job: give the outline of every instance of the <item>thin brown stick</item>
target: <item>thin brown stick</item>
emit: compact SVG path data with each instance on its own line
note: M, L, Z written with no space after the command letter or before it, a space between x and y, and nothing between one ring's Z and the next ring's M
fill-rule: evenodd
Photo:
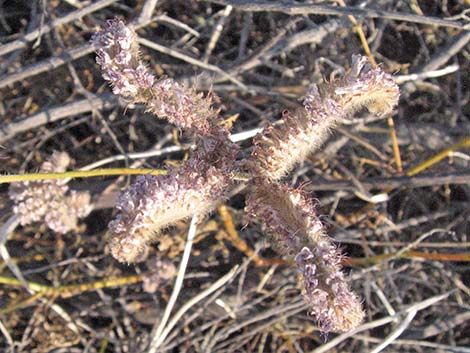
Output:
M57 68L73 60L80 58L93 52L94 48L89 44L84 44L66 51L59 55L48 58L26 67L8 75L0 77L0 88L3 88L20 81Z
M254 54L240 64L227 70L227 75L238 75L261 65L280 54L289 52L302 45L309 44L315 44L320 43L328 35L338 30L341 26L341 21L334 19L330 19L324 23L312 28L297 32L291 35L286 37L287 31L283 29L273 38ZM207 82L203 82L204 77L198 75L194 75L186 80L193 83L197 81L200 88L212 86L213 84L223 82L227 80L226 76L211 77ZM249 91L256 91L250 85Z
M140 12L136 19L137 24L138 23L148 23L150 20L159 0L146 0L144 4L143 4Z
M403 167L400 150L399 147L395 125L393 118L390 114L387 118L387 124L389 128L389 133L392 144L393 151L396 167L398 174L402 174L403 172Z
M63 119L67 117L76 116L80 114L89 112L96 109L99 110L108 109L117 105L119 100L116 96L110 93L106 93L95 97L91 99L85 99L61 105L26 117L16 122L11 123L0 128L0 142L5 142L13 138L16 134L30 130L49 123Z
M361 180L361 184L367 189L379 189L403 187L409 187L413 188L431 186L435 186L449 184L470 184L470 173L462 172L453 172L453 173L430 175L408 176L369 178ZM356 190L357 188L352 181L323 181L319 180L313 184L305 186L305 190L309 191L342 190Z

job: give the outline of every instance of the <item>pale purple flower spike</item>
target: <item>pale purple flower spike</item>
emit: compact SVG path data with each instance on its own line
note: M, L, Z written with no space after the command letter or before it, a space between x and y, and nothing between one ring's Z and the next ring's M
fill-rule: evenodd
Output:
M110 248L114 257L122 262L133 262L145 260L147 245L155 240L161 230L183 219L187 219L197 212L203 214L209 212L224 198L232 183L231 178L225 173L198 158L192 157L183 166L169 171L167 175L154 176L150 175L140 176L130 189L121 194L116 206L119 212L116 218L109 225L110 237Z
M340 265L341 256L330 240L323 240L318 243L311 249L307 247L302 248L295 258L298 270L302 274L305 290L304 297L310 308L310 313L318 320L320 327L323 332L329 332L348 331L360 324L364 315L361 305L356 295L350 290L348 286Z
M352 61L352 68L347 74L340 78L331 82L312 86L303 100L303 108L291 112L285 111L282 119L284 124L275 126L270 124L259 134L254 138L254 148L252 152L252 159L257 166L257 173L263 177L272 180L279 180L287 174L297 164L306 159L309 154L318 149L328 136L330 131L339 120L352 116L354 112L366 107L371 113L378 114L390 113L399 100L399 90L391 76L383 71L380 67L374 69L365 56L354 55Z
M136 46L136 34L121 21L117 20L110 20L108 23L108 30L105 32L99 32L92 37L92 42L97 49L97 62L101 67L103 77L113 85L113 93L129 97L134 97L139 94L145 94L145 90L151 90L154 83L154 78L140 61L138 57L138 49Z
M264 233L268 236L275 249L287 258L296 262L298 270L302 274L305 290L304 297L310 308L310 312L318 321L322 331L328 332L348 331L359 325L363 317L362 307L356 295L350 290L347 282L341 270L341 254L326 234L324 227L317 214L313 202L305 196L303 192L277 183L269 184L263 181L247 199L246 210L251 217L261 221Z
M21 224L26 225L43 220L48 227L58 233L64 234L72 230L76 230L78 225L78 219L86 217L91 210L90 194L86 192L69 191L64 179L47 179L49 180L31 181L27 181L19 183L11 183L9 191L9 196L14 202L13 211L19 218ZM71 160L66 152L54 152L50 159L42 164L40 171L46 173L58 173L65 172Z
M120 95L136 103L142 103L147 105L149 111L161 118L167 119L171 123L183 129L195 128L202 134L210 133L210 127L218 112L212 109L212 99L210 95L204 96L191 89L186 89L172 79L164 78L157 81L140 59L136 33L122 21L118 19L108 20L106 29L95 34L91 40L96 49L97 57L97 62L101 67L102 75L111 85L115 94Z

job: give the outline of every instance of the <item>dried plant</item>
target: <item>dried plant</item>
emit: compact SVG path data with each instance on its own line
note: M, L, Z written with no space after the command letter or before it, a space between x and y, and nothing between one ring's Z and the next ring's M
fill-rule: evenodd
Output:
M398 101L399 91L392 78L380 68L374 68L365 57L353 56L351 70L341 78L325 84L312 86L303 100L303 107L293 112L284 112L281 126L268 125L254 140L254 147L248 160L238 160L238 147L229 141L229 132L217 119L219 112L213 108L211 95L204 96L182 86L168 78L158 80L153 77L140 59L134 31L119 20L111 20L104 31L97 33L92 40L97 50L97 61L103 72L103 76L113 87L114 93L120 94L130 101L146 104L149 111L190 133L197 143L191 157L181 167L170 169L166 176L140 176L132 187L122 194L117 205L118 213L116 219L109 224L110 245L113 256L121 262L132 262L144 259L148 244L158 239L159 232L178 221L196 214L206 214L225 198L235 182L233 177L242 173L248 176L251 192L247 199L246 211L254 219L259 221L277 251L294 262L303 278L305 299L324 332L351 330L361 322L363 314L359 299L350 290L341 268L341 254L327 235L313 204L301 190L289 188L278 181L320 146L335 123L352 115L355 111L364 108L375 114L389 113Z
M22 225L27 225L35 222L44 221L49 228L58 233L64 234L70 231L77 229L78 219L86 217L91 210L90 194L86 192L69 191L65 179L49 179L47 180L17 182L19 183L12 183L9 190L9 196L14 202L13 211L18 217ZM48 173L58 173L65 172L70 162L70 158L68 154L64 152L54 152L48 161L43 163L39 172Z

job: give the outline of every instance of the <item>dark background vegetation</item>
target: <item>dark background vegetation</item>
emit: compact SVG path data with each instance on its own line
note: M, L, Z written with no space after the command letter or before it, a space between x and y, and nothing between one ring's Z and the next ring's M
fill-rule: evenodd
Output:
M225 204L228 216L219 209L201 223L174 312L238 264L242 266L230 282L192 307L179 321L162 346L162 352L371 352L470 352L469 297L470 167L470 60L468 18L469 1L380 1L348 2L348 6L363 4L364 8L448 20L442 23L417 23L412 17L404 21L355 13L375 59L387 71L396 74L402 94L393 118L402 169L397 161L386 116L377 118L364 112L341 125L320 151L314 154L287 179L295 186L303 185L317 200L330 234L347 255L346 268L367 312L364 326L352 336L322 335L303 306L295 270L283 263L258 267L230 234L226 217L232 217L237 234L264 259L277 260L256 224L247 226L242 187ZM115 16L140 24L139 36L174 52L142 47L143 57L153 71L217 95L222 118L234 120L233 133L242 133L279 119L281 110L295 107L309 85L336 77L349 67L352 54L364 53L364 48L348 16L285 13L294 3L341 6L334 1L283 2L277 10L255 11L204 1L158 1L150 21L140 12L150 1L115 1L82 16L78 11L103 1L62 0L4 1L0 1L0 134L2 175L33 172L56 150L70 153L76 169L120 154L131 158L107 163L101 167L160 167L183 160L188 141L175 128L146 113L144 107L131 105L113 96L101 76L88 42L94 32ZM58 236L40 224L18 228L9 236L5 247L28 281L56 288L35 297L21 286L4 280L14 277L4 262L0 262L2 281L0 288L0 351L12 352L146 352L154 325L158 325L172 290L188 227L184 222L167 231L153 249L147 262L128 266L117 263L106 250L106 228L113 215L112 205L118 192L134 179L125 176L71 180L71 188L91 191L96 206L78 232ZM0 218L5 223L12 214L7 184L0 185ZM446 155L410 180L404 177L411 169L448 148ZM389 201L372 204L367 197L386 192ZM154 151L149 158L133 158L132 152ZM222 69L243 84L236 84L219 73ZM250 150L250 139L240 142L246 155ZM96 289L89 286L110 279L115 281ZM170 146L181 146L180 152L164 152ZM157 260L165 265L163 274L158 272ZM69 14L72 19L63 23L56 22ZM155 284L155 292L148 289L148 283ZM40 35L27 37L36 30Z

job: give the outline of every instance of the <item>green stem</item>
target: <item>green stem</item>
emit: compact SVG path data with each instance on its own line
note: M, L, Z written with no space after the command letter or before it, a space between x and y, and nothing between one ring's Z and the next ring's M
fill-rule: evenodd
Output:
M11 286L22 287L23 285L18 279L10 277L2 276L0 274L0 284L10 285ZM46 292L54 288L52 288L52 287L33 282L28 282L29 287L32 291L37 292Z
M79 178L93 177L98 176L121 175L149 174L156 175L166 174L166 170L152 169L143 169L121 168L110 168L108 169L99 169L87 171L72 171L61 173L39 173L15 175L0 175L0 184L4 183L19 182L24 181L39 180L56 179Z

